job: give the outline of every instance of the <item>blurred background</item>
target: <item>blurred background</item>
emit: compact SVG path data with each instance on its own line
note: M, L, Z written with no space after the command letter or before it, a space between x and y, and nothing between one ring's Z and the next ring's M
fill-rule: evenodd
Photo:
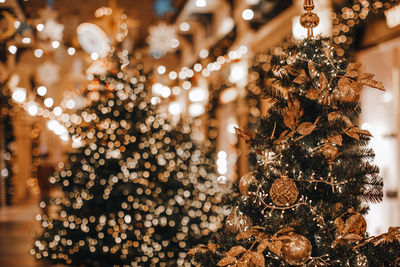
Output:
M269 102L260 98L260 87L265 86L261 75L267 67L267 56L290 38L300 39L306 37L306 31L299 24L303 1L299 0L104 0L0 0L0 81L1 85L0 140L0 266L11 267L41 266L28 254L32 244L32 234L37 227L35 217L39 210L38 202L57 193L49 184L48 178L78 143L58 121L67 122L74 119L74 112L85 105L87 100L81 94L83 89L91 86L89 77L106 72L108 67L105 58L112 48L110 44L116 44L141 60L146 68L155 72L151 90L155 97L152 101L162 101L162 110L175 120L191 120L197 129L197 139L209 138L215 148L219 179L230 183L248 172L247 145L236 137L234 127L255 129L258 118L268 111ZM390 225L400 225L399 179L400 77L400 2L391 0L315 0L316 12L321 20L314 33L332 38L337 54L362 63L364 71L376 74L376 79L383 82L386 92L365 88L362 97L361 128L369 130L374 136L370 145L376 152L375 162L380 168L385 183L383 203L372 205L367 219L369 233L374 234L385 232Z

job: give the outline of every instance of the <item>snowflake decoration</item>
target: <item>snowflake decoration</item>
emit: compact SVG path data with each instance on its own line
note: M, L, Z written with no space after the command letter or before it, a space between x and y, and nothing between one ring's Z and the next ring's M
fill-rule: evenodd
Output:
M157 16L162 17L171 12L175 12L175 8L172 5L170 0L156 0L153 8Z
M37 78L39 82L45 85L51 86L53 84L58 81L59 77L59 66L49 61L46 61L37 68Z
M44 40L47 39L49 39L55 41L61 41L63 37L63 35L64 25L58 23L53 19L49 19L45 22L43 30L40 32L39 33L39 37Z
M148 45L149 43L150 50L154 58L159 58L163 56L169 52L174 50L179 46L179 42L177 38L175 27L164 24L166 23L162 23L155 26L149 26L149 36L147 39Z

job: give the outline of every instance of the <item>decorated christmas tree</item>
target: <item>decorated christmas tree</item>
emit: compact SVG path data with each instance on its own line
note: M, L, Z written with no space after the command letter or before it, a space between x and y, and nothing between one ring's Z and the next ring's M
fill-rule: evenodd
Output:
M249 157L254 170L241 178L231 197L231 211L225 222L225 227L211 238L207 244L194 247L188 254L204 266L400 266L400 228L390 228L388 232L376 237L368 237L364 216L368 210L367 202L378 202L382 200L382 179L377 166L371 163L375 153L366 147L372 134L357 127L357 120L360 109L360 95L364 85L384 90L383 84L373 79L374 74L362 73L360 64L349 62L337 56L329 40L312 36L312 31L320 19L312 11L314 7L313 1L306 0L304 6L307 12L301 17L301 23L308 31L308 38L298 42L293 42L282 48L279 54L271 56L265 76L263 95L272 100L274 104L265 118L261 119L257 131L236 129L238 134L248 142L251 151Z
M82 147L75 153L71 155L64 167L49 180L60 187L62 191L61 197L51 199L49 203L41 203L42 207L49 205L56 208L57 212L39 215L43 230L35 242L32 253L37 258L53 263L61 262L76 266L182 266L189 263L186 259L186 248L195 242L217 230L222 219L221 212L215 203L219 198L214 171L208 167L213 165L203 154L207 148L198 146L192 141L189 127L182 125L173 129L163 114L157 114L156 107L151 104L151 95L146 92L151 82L151 74L145 74L140 63L129 69L129 59L122 52L119 59L119 64L105 75L94 78L88 87L87 98L91 100L91 104L79 112L80 116L70 117L74 123L69 132L82 142Z
M14 194L14 186L12 180L13 175L12 166L12 158L13 150L12 145L15 139L14 134L12 122L12 107L11 98L9 94L9 91L6 85L6 81L3 81L0 85L0 150L1 156L0 160L1 178L2 179L0 187L3 190L0 193L3 202L5 199L5 203L0 203L3 204L10 205Z

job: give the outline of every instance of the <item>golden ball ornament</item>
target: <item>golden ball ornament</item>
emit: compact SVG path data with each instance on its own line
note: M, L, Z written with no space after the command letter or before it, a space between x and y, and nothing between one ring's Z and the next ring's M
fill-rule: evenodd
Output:
M256 182L256 179L254 175L254 172L249 172L241 177L239 183L239 189L240 193L244 196L248 196L251 195L251 192L249 192L249 187Z
M352 209L348 209L350 210L346 213L341 216L346 218L344 224L346 229L348 229L346 234L355 234L361 236L363 236L366 232L367 224L365 219L364 216L357 212Z
M289 234L281 238L282 242L281 255L282 257L288 264L297 266L302 265L306 263L310 257L312 252L312 246L309 240L305 236L293 233L289 233Z
M309 28L314 28L318 26L319 22L319 18L317 14L312 12L308 12L304 14L300 17L300 23L303 27L308 29Z
M275 180L272 185L269 191L269 192L271 199L276 205L281 206L286 206L295 203L298 197L299 192L296 183L291 179L290 179L286 176L281 176L281 177Z
M225 225L228 231L234 234L237 234L243 231L246 231L250 229L253 225L253 223L250 217L246 215L239 211L238 207L234 206L236 207L233 207L229 215L226 220Z
M333 96L334 100L341 102L351 103L355 103L359 102L360 94L362 90L362 84L356 81L352 81L351 79L347 78L342 78L338 81L338 85L337 87L333 92Z

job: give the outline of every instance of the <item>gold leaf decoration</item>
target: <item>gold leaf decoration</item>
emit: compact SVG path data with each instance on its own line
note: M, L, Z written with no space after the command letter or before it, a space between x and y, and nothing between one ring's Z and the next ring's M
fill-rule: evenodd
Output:
M247 249L242 246L236 246L232 247L227 253L226 256L229 257L236 257L238 255L247 251Z
M300 84L298 85L303 85L307 83L309 80L309 78L308 78L306 73L304 69L301 69L298 74L296 78L293 81L293 83Z
M345 76L349 77L354 78L358 77L359 73L359 68L360 70L361 64L359 63L350 63L347 68Z
M205 253L208 251L208 247L204 245L199 245L189 250L189 253L188 251L187 255L192 256L193 256L198 253L204 254Z
M226 266L230 264L235 263L237 259L234 257L227 257L229 256L225 257L218 262L217 265L218 266Z
M265 260L264 255L260 252L251 252L250 255L251 261L257 266L261 267L265 267Z
M282 241L274 241L269 244L268 249L275 254L279 256L281 255L281 250L283 245Z
M297 129L297 132L302 135L308 135L312 133L316 127L316 125L310 122L304 122L300 124Z
M357 127L352 127L348 129L343 130L345 131L343 132L350 137L354 138L352 139L360 140L359 135L357 129Z
M275 239L278 235L286 234L287 233L294 232L294 228L290 227L284 227L280 229L274 234Z
M299 118L303 117L304 111L305 110L302 110L300 105L300 101L292 95L289 95L288 104L288 105L284 110L284 112L283 117L285 126L286 126L292 130L296 129L299 123Z
M209 243L207 246L209 250L213 252L214 253L215 253L217 249L217 245L212 243Z
M283 143L288 139L293 136L294 132L292 131L284 130L281 134L279 138L273 142L275 143L273 144L281 144Z
M362 238L362 237L356 234L348 234L342 237L342 239L344 239L350 242L360 241Z
M380 90L385 91L385 89L382 82L371 79L364 79L360 80L360 82L362 85L366 85Z
M259 244L257 247L257 251L259 252L263 252L270 244L270 241L267 239L263 239Z
M298 125L298 121L294 114L289 110L285 110L284 112L284 116L283 117L285 126L293 130L296 129L297 125Z
M308 64L308 70L311 78L314 79L316 78L317 72L317 71L313 62L311 61L309 61Z
M308 90L305 96L310 99L313 100L319 99L318 98L319 94L318 90L314 89L316 88L312 88Z
M335 219L334 224L337 229L336 232L336 236L339 237L343 232L344 226L344 222L342 218L340 217L339 217Z
M320 81L319 79L320 87L320 91L324 91L328 86L328 80L325 74L323 73L321 73L320 76Z
M342 144L343 138L341 134L334 134L327 137L327 139L332 143L337 145L342 146Z
M247 128L246 128L243 130L240 129L236 127L234 127L235 131L235 132L238 136L243 138L246 142L247 143L249 142L252 137L253 139L255 135L256 134L252 132Z
M298 69L291 65L287 65L284 67L288 72L288 73L294 76L297 76L299 72L299 69Z
M341 119L341 114L338 112L332 112L328 114L328 121L331 122L338 120L340 117Z
M245 231L240 233L236 236L236 240L246 239L251 237L252 236L257 234L255 233L259 231L251 230L247 230L249 231Z

